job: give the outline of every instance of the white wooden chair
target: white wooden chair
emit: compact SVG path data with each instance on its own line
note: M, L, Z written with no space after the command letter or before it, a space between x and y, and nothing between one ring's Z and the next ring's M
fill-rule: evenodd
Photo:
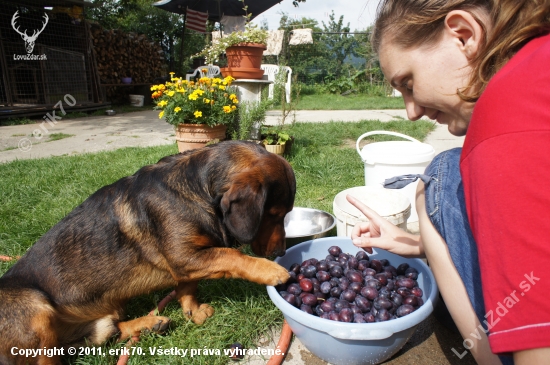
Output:
M190 74L186 74L186 80L189 81L193 78L198 76L203 77L209 77L211 78L221 74L219 66L213 65L205 65L197 68L194 72ZM204 69L208 70L204 73L203 71Z
M268 80L275 82L277 77L278 73L282 70L287 73L285 85L285 89L286 99L287 103L290 103L291 97L291 81L292 69L287 66L281 66L270 64L262 64L260 69L264 70L264 75L267 75ZM273 99L274 93L274 85L273 83L269 85L268 94L268 99Z

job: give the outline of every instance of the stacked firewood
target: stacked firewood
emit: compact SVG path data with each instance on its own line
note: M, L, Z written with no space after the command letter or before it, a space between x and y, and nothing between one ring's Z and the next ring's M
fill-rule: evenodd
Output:
M135 33L125 33L119 30L107 30L96 24L92 24L90 31L94 47L100 79L102 84L122 84L122 78L132 77L132 83L150 83L156 78L163 76L163 67L164 61L163 52L160 46L149 40L144 34L139 35Z

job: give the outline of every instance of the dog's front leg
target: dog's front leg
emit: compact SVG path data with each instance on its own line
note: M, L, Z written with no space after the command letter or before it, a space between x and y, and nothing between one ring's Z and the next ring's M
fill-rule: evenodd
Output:
M198 281L192 281L188 282L179 282L176 288L176 298L181 306L185 316L190 319L196 324L201 325L209 317L211 317L214 313L214 308L207 304L200 304L196 297L196 293Z
M242 279L264 285L277 285L286 282L289 278L288 270L273 261L263 258L258 258L245 255L236 249L215 247L202 250L195 255L193 260L176 266L185 267L184 272L173 271L174 278L178 283L176 290L176 297L181 306L185 316L197 324L202 324L206 319L214 314L214 310L209 304L200 304L195 296L199 280L207 279L234 278Z
M276 285L284 283L290 278L287 269L272 261L267 259L248 256L235 249L229 248L221 248L217 247L206 249L197 254L194 260L185 264L186 269L182 276L175 279L179 282L191 282L206 279L233 278L238 278L265 285Z

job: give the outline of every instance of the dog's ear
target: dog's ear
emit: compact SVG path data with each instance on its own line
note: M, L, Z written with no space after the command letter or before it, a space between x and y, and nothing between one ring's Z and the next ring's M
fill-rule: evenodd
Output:
M234 237L241 243L246 244L252 242L258 231L262 217L267 195L265 188L259 179L253 178L254 174L243 172L235 176L229 189L222 197L220 205L223 215L224 223Z

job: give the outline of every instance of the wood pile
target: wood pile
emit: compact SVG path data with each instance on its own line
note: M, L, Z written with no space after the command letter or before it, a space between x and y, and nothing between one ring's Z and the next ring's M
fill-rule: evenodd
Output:
M149 40L144 34L139 35L135 33L125 33L119 30L107 30L96 24L92 24L90 30L97 62L99 76L102 84L122 84L121 78L132 77L132 84L141 83L151 83L156 78L163 76L163 69L164 59L163 52L160 46Z

